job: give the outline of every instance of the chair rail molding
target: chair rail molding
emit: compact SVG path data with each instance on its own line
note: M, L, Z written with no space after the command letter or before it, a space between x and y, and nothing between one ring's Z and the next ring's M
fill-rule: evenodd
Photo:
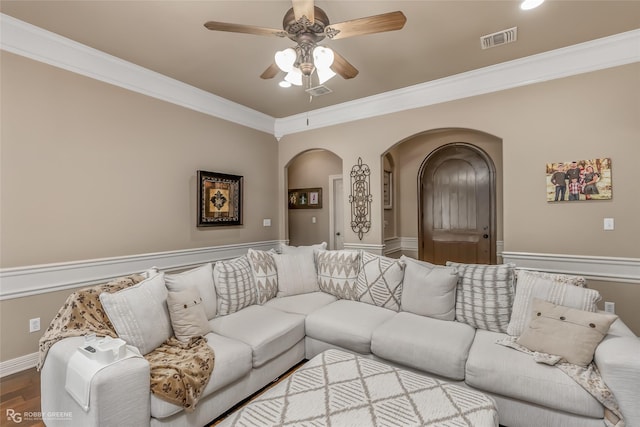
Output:
M87 286L104 282L113 278L144 271L154 267L163 270L173 270L187 268L210 262L233 258L245 254L249 248L260 250L279 249L283 241L264 241L163 252L108 258L0 269L0 300L4 300Z
M514 263L518 269L536 270L564 274L579 275L593 280L640 284L640 258L627 258L595 256L518 252L504 251L502 256L505 263Z

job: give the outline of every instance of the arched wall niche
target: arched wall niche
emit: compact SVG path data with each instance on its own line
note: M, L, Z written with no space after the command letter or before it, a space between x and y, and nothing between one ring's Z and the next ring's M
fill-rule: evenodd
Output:
M296 246L316 244L324 241L329 243L330 231L330 222L329 177L333 175L342 175L343 163L341 158L330 150L314 148L298 153L286 164L284 172L285 180L285 195L292 189L322 188L322 207L309 209L289 209L287 197L285 201L286 235L290 245Z
M421 167L425 159L433 152L443 146L454 143L465 143L477 147L488 155L495 166L495 207L497 250L499 255L502 246L503 232L503 181L502 176L503 164L502 139L480 130L463 128L441 128L423 131L399 141L382 154L381 159L383 167L386 158L390 157L394 160L393 186L394 190L393 217L395 221L395 238L384 232L385 242L388 246L391 241L396 240L395 245L401 247L403 253L418 259L419 220L419 210L420 194L419 183L421 172ZM388 214L384 211L383 217L386 222Z

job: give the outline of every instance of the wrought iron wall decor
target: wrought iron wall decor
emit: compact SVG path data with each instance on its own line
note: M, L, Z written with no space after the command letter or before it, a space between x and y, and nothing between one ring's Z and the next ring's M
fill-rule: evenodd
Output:
M354 232L358 234L359 239L362 240L365 232L366 233L371 229L371 206L372 196L370 192L370 169L368 165L362 163L362 160L359 156L357 164L352 167L351 174L351 194L348 199L351 205L351 227Z

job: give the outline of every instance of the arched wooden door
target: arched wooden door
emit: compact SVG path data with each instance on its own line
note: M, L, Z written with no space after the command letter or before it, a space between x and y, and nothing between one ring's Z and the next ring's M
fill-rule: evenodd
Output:
M423 163L419 179L420 199L419 255L420 259L437 264L444 264L449 260L463 263L496 264L495 199L495 168L490 158L480 148L464 143L455 143L443 146L431 153Z

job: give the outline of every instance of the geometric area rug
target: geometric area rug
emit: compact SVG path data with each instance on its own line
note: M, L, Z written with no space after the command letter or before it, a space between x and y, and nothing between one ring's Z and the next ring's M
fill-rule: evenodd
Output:
M288 377L225 419L219 427L240 426L387 426L498 427L498 418L495 403L489 396L479 392L385 364L360 356L336 350L328 350L313 358Z

